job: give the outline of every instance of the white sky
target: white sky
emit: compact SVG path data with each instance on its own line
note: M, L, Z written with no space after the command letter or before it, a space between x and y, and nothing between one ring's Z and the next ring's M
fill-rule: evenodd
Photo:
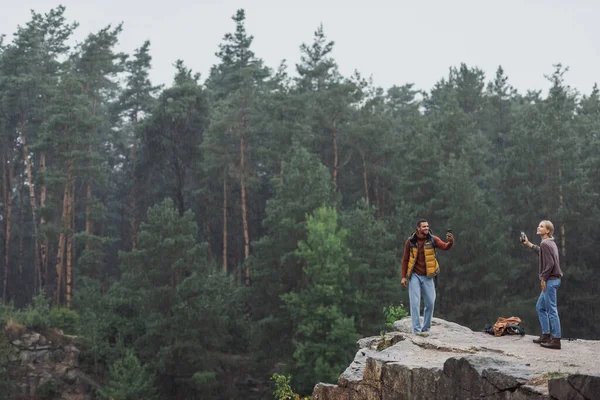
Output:
M276 68L282 59L286 59L291 73L300 56L299 46L304 42L311 43L315 29L322 23L327 37L336 43L333 55L343 74L348 75L356 69L364 76L372 76L375 84L387 88L413 82L418 89L430 90L439 79L447 75L448 68L464 62L484 70L488 79L492 79L498 65L502 65L509 78L509 83L523 93L528 89L543 89L545 94L549 84L543 76L553 73L553 64L560 63L571 68L566 77L567 83L583 93L589 93L594 83L600 81L600 2L591 0L524 0L520 1L446 0L305 0L292 2L284 0L63 0L59 3L51 0L0 0L0 31L10 40L18 25L24 25L29 19L30 9L43 13L60 4L65 4L67 17L80 23L75 37L77 41L109 24L125 23L118 49L130 53L147 39L151 41L153 83L170 83L174 72L173 63L179 58L205 79L211 66L218 61L214 55L225 33L234 31L234 24L230 17L240 8L246 9L247 31L254 36L253 50L269 67Z

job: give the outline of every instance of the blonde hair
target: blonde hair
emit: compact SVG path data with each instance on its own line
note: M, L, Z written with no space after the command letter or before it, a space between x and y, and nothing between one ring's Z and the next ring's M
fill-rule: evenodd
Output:
M554 226L552 222L548 220L544 220L540 222L549 232L549 236L552 237L553 237L554 230Z

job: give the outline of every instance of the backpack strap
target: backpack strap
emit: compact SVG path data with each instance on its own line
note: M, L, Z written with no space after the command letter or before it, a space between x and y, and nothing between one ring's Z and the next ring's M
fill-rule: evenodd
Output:
M517 334L522 336L526 334L525 333L524 329L520 326L516 324L509 324L505 327L504 332L504 334Z

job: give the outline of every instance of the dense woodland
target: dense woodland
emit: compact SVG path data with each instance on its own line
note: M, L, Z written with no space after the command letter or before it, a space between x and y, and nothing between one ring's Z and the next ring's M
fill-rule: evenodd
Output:
M386 325L382 307L409 302L399 276L403 244L420 216L428 219L435 235L451 227L457 239L451 251L438 253L441 266L435 315L479 330L501 316L520 315L529 334L539 333L535 305L539 290L536 256L518 242L521 229L535 242L535 228L541 219L552 219L565 275L558 295L564 337L600 338L600 296L593 270L600 265L600 252L595 248L600 224L600 92L597 86L578 92L569 86L567 66L547 66L548 91L517 92L501 67L490 77L473 65L440 66L440 81L427 91L406 82L412 77L397 76L399 85L381 89L359 73L343 77L333 56L334 44L320 26L299 48L299 64L268 66L254 53L243 10L237 11L216 52L219 61L204 78L176 60L171 86L156 86L148 79L152 66L150 42L142 43L132 55L116 51L123 26L108 26L75 45L71 35L77 27L63 7L36 13L0 45L0 210L0 274L5 315L23 310L62 310L64 326L87 344L81 355L103 381L99 397L160 399L261 398L272 373L290 374L296 391L308 394L317 381L334 382L354 356L356 338L379 334Z

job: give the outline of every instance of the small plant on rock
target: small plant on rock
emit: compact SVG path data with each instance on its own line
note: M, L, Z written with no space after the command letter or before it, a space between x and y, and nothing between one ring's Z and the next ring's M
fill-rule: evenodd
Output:
M569 375L570 374L558 371L553 371L555 372L549 372L544 375L549 379L548 380L561 378Z
M275 373L271 376L271 380L275 381L276 389L273 394L276 400L311 400L311 397L304 397L300 398L300 396L294 392L291 386L291 376L286 376Z
M398 320L408 317L409 314L402 303L400 305L396 306L390 304L388 307L384 307L383 312L386 322L386 326L389 328L393 328L393 323Z

